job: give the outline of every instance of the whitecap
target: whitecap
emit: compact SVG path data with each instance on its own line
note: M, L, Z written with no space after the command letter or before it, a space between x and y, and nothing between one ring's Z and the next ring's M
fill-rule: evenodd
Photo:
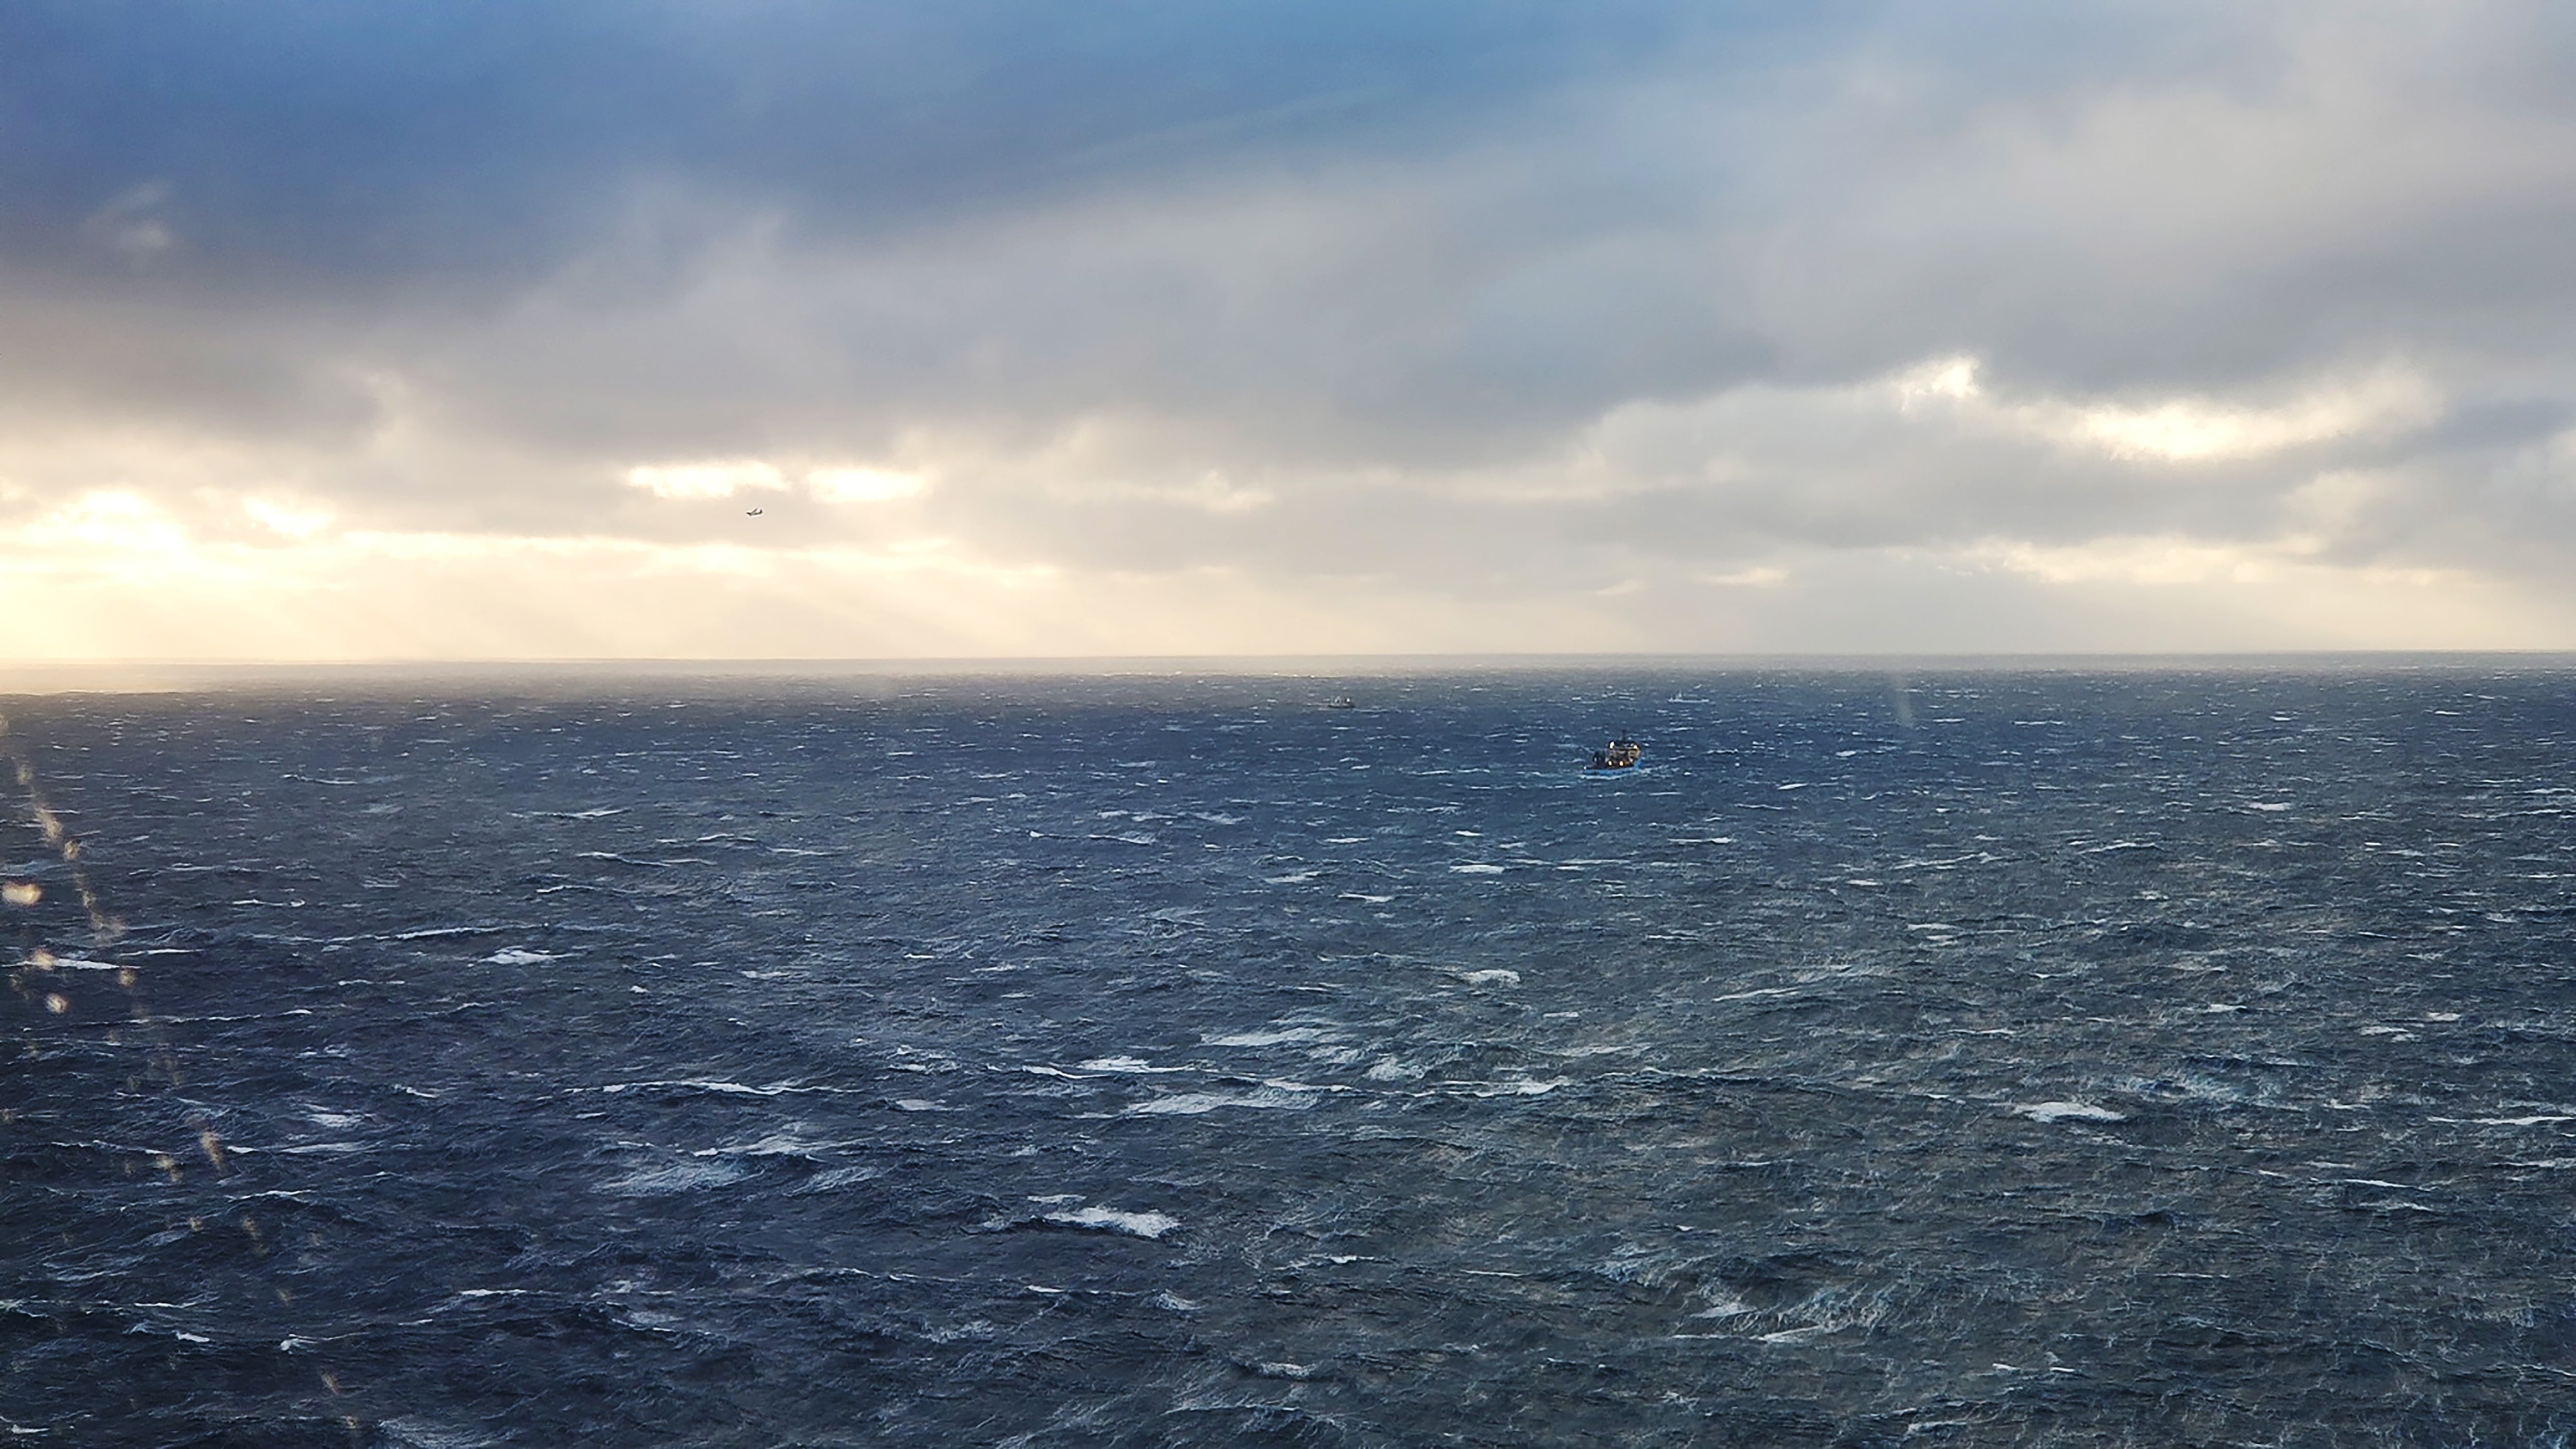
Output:
M605 1094L617 1094L631 1090L666 1089L686 1088L724 1095L773 1097L794 1089L786 1085L758 1088L730 1081L702 1079L670 1079L605 1084L599 1090Z
M479 1449L501 1442L470 1430L411 1416L380 1421L376 1427L388 1449Z
M1174 1094L1135 1104L1127 1109L1128 1115L1200 1115L1226 1108L1240 1108L1261 1110L1306 1110L1319 1099L1313 1091L1292 1091L1266 1087L1260 1091L1249 1093L1210 1092Z
M699 1149L691 1154L696 1157L769 1156L804 1156L830 1144L808 1141L789 1130L770 1134L752 1142Z
M1506 867L1497 864L1485 863L1467 863L1450 867L1452 873L1484 875L1499 875L1506 873Z
M1504 968L1491 968L1458 972L1458 979L1469 985L1503 985L1516 986L1521 983L1521 975L1515 970Z
M557 954L515 947L504 949L482 959L482 963L506 966L521 966L541 964L561 959Z
M1192 1069L1185 1067L1158 1067L1141 1058L1131 1056L1120 1055L1088 1059L1078 1064L1079 1068L1086 1071L1116 1073L1160 1073L1183 1072Z
M1149 1239L1158 1239L1182 1225L1178 1218L1156 1211L1129 1212L1097 1206L1089 1206L1073 1211L1046 1214L1044 1221L1059 1225L1113 1232Z
M1340 1039L1338 1033L1311 1027L1298 1027L1237 1033L1203 1038L1205 1045L1227 1047L1263 1047L1277 1045L1310 1043Z
M2066 1120L2097 1122L2119 1122L2127 1120L2126 1114L2092 1104L2069 1101L2050 1101L2034 1104L2016 1104L2009 1110L2041 1123L2051 1123Z
M1559 1078L1546 1080L1519 1079L1476 1088L1473 1094L1479 1097L1517 1096L1536 1096L1545 1095L1570 1084L1570 1079Z
M723 1160L699 1160L665 1166L643 1169L602 1185L605 1191L632 1196L673 1194L729 1185L749 1175L749 1170L738 1162Z
M871 1166L842 1166L816 1173L795 1190L802 1192L828 1191L855 1185L881 1176L883 1169Z

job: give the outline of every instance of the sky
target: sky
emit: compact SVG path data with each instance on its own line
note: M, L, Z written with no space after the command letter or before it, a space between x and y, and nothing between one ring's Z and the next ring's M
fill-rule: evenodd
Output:
M1105 0L1093 5L855 0L17 0L0 10L0 660L839 658L1476 653L1964 653L2576 648L2576 6L2481 0L1811 0L1794 6L1636 0Z

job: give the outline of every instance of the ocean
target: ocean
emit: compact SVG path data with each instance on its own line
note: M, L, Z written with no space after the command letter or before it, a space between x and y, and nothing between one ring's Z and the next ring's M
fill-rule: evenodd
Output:
M61 693L0 699L21 772L0 830L10 982L0 1040L0 1437L61 1445L2223 1445L2565 1444L2576 1419L2576 670L2543 661L2299 666L1493 669L1337 675L319 678L160 694ZM1583 768L1621 732L1645 743L1637 770Z

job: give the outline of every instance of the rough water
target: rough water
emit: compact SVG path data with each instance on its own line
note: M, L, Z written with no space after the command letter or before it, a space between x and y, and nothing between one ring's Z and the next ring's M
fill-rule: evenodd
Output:
M337 687L6 701L13 743L78 857L49 844L25 792L0 829L5 876L45 893L2 912L16 991L0 999L0 1436L79 1445L2562 1444L2576 1422L2576 672L2471 662L2424 668L1931 673L1606 671L1351 678L874 679ZM1624 729L1647 744L1639 770L1588 775L1588 753ZM95 938L74 866L123 935Z

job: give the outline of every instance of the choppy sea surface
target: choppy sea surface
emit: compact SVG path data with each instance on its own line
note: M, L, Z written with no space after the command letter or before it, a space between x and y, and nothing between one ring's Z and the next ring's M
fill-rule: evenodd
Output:
M930 678L324 686L2 700L25 773L0 831L0 875L43 896L0 910L13 987L0 1009L0 1438L71 1445L2294 1445L2566 1443L2576 1418L2576 672L2475 662L2446 667L1885 673L1650 670L1333 678ZM1588 753L1624 729L1647 745L1639 770L1587 774Z

